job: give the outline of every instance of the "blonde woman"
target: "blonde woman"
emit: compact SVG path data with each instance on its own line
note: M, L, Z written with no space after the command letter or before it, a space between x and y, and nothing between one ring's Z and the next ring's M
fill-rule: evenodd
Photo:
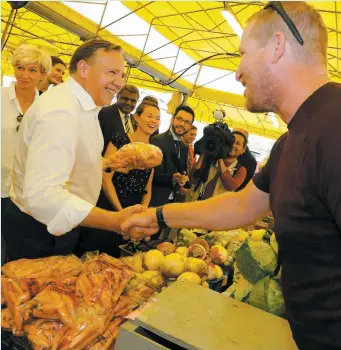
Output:
M51 68L51 59L49 55L37 47L25 44L18 47L13 54L12 59L12 64L16 81L11 83L10 87L2 87L1 92L2 105L1 106L1 214L3 215L5 206L9 198L14 152L18 140L20 124L24 115L27 110L36 100L40 96L37 88L38 84L43 80Z

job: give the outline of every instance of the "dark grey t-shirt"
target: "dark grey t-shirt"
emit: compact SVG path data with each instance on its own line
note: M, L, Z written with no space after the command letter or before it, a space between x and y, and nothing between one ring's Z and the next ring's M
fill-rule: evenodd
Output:
M257 188L270 194L270 204L275 220L275 230L279 246L279 255L282 265L282 281L288 319L295 339L300 349L318 350L341 349L341 84L328 83L317 90L302 104L287 127L289 131L278 140L272 150L268 163L253 179Z

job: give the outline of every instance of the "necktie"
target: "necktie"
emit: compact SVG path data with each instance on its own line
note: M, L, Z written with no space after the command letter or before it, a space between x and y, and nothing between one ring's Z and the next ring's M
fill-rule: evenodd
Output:
M130 120L130 115L128 114L127 113L124 117L125 125L125 129L126 133L130 133L131 131L129 120Z
M179 160L180 158L181 153L180 155L181 150L180 152L181 148L181 141L179 141L175 140L175 143L176 155L177 153Z

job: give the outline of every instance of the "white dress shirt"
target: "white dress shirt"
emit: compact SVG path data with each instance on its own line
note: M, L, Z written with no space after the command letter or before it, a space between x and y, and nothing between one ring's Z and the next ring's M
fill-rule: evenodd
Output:
M19 124L17 117L23 114L18 100L16 96L15 87L16 83L12 82L9 87L2 87L1 90L1 197L5 198L9 197L13 165L13 159L16 146L19 138L19 134L16 129ZM33 104L39 96L39 92L36 88Z
M127 131L125 125L125 115L118 107L119 114L120 114L123 126L124 129L127 134ZM131 118L132 118L131 114L129 114L129 126L132 133L134 130Z
M11 195L13 202L22 210L47 226L47 231L56 236L67 233L82 222L96 204L100 192L102 180L102 161L101 154L103 147L103 138L98 119L99 108L95 104L91 96L71 77L65 82L44 93L26 113L20 128L20 137L14 159Z

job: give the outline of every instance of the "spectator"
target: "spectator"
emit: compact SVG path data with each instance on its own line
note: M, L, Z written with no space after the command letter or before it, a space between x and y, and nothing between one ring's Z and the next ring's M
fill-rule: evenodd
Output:
M200 200L209 198L223 193L236 191L244 182L247 174L246 168L238 162L238 157L245 152L248 139L248 134L247 130L239 128L241 129L235 129L232 134L234 135L235 139L232 149L228 157L224 159L220 159L211 165L207 181L204 184L200 182L198 187L197 184L200 179L196 178L196 171L202 167L203 163L203 155L201 155L198 161L194 166L192 170L191 177L193 185L191 190L187 197L187 201Z
M108 145L114 135L118 133L122 135L133 132L134 128L134 124L133 117L131 113L135 110L136 105L139 98L139 90L135 86L130 84L125 84L117 94L117 102L112 105L104 107L100 112L98 117L100 122L100 124L104 139L104 148L102 154L104 155Z
M4 218L6 206L10 200L9 196L13 165L14 152L19 138L19 129L23 116L26 111L36 100L40 96L37 88L38 84L42 81L51 67L51 59L45 52L31 45L21 45L13 52L12 61L16 82L12 82L10 86L1 88L1 161L1 217ZM4 258L4 241L2 247L2 263Z
M38 86L39 93L40 95L46 91L48 90L51 85L55 86L61 84L63 81L63 77L67 68L66 65L59 57L55 56L51 56L52 63L52 67L51 69L46 76L45 79L40 82Z
M195 116L193 111L189 106L181 105L176 109L172 118L171 125L169 130L152 138L151 143L159 147L163 153L163 161L161 165L156 167L154 177L151 204L153 206L158 206L169 202L173 202L177 191L181 191L188 180L187 171L188 147L181 141L181 137L191 128Z
M188 156L188 174L190 170L196 162L196 161L193 144L197 136L197 127L194 125L192 125L192 126L188 132L183 135L183 140L184 144L188 147L189 151Z

